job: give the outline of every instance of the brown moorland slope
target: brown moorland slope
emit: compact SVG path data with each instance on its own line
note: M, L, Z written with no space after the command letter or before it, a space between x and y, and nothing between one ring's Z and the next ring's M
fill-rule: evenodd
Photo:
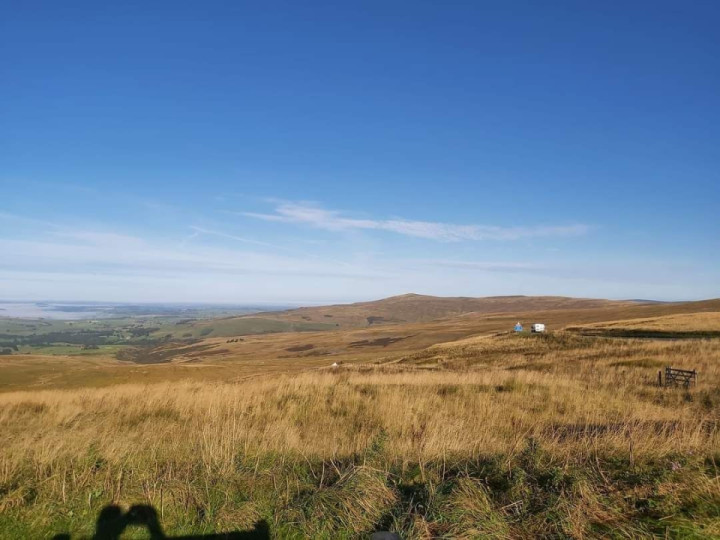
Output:
M459 316L418 323L374 324L368 327L327 332L292 332L245 336L241 339L209 338L193 343L168 342L154 347L127 351L118 358L99 355L90 357L28 355L14 355L0 358L0 368L3 374L0 391L28 388L59 388L112 385L121 383L193 380L235 381L266 374L293 373L326 367L336 362L348 364L392 362L435 346L460 344L464 341L511 331L516 320L525 323L544 322L550 331L599 323L610 324L614 321L647 320L659 317L682 317L686 313L688 320L678 327L679 319L667 323L679 330L692 327L704 331L715 331L715 325L699 324L699 318L709 320L720 311L720 299L701 302L641 305L629 303L609 303L603 307L496 313L469 313Z
M471 313L501 313L579 309L590 309L626 306L630 307L639 305L637 301L616 301L600 299L577 298L554 296L502 296L474 298L470 297L438 297L411 293L374 301L313 307L304 307L285 311L256 314L251 316L287 321L322 322L332 322L339 323L341 327L363 327L381 324L426 322Z
M524 320L535 318L552 319L553 323L567 324L593 322L680 313L691 313L705 311L720 311L720 300L668 303L630 300L626 301L548 296L503 296L478 298L464 297L438 297L414 294L407 294L369 302L300 308L277 312L255 313L251 315L193 322L194 335L228 336L301 331L311 331L344 330L428 322L467 316L484 318L491 315L509 315L513 318ZM583 312L582 319L573 319L574 314Z

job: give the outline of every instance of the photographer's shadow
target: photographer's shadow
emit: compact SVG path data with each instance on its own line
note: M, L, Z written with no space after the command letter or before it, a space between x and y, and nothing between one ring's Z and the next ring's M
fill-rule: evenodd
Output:
M162 529L157 512L151 505L134 505L125 514L117 505L107 505L99 514L92 540L119 540L127 528L137 526L145 528L150 535L151 540L176 539L185 540L201 539L208 540L212 539L239 540L270 540L270 531L267 522L263 520L256 523L253 529L249 530L205 535L166 536ZM69 540L71 535L63 534L55 535L54 540Z

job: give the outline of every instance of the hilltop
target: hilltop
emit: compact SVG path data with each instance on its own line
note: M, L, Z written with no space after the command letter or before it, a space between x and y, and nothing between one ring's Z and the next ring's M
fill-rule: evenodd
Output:
M514 319L526 322L536 318L546 319L555 324L583 323L705 311L720 311L720 300L709 300L698 302L676 302L670 303L547 296L442 297L414 294L405 294L374 301L299 308L209 319L191 319L157 327L151 335L155 338L169 336L173 339L245 336L259 334L369 329L445 321L468 317L482 319L485 330L488 321L503 321L499 328L504 328L509 324L505 319Z
M342 327L363 327L381 324L413 323L426 322L473 313L502 313L619 307L635 306L638 302L554 296L518 296L464 297L440 297L410 293L373 301L313 307L305 307L277 312L261 313L239 318L265 318L278 321L316 323L334 323Z
M174 339L185 337L201 338L210 337L226 337L272 333L310 331L345 330L403 324L424 323L473 314L497 314L586 310L617 310L646 305L637 301L618 301L599 299L552 296L498 296L474 298L470 297L439 297L411 293L373 301L297 308L280 311L259 312L209 319L189 319L157 328L154 337L170 335Z

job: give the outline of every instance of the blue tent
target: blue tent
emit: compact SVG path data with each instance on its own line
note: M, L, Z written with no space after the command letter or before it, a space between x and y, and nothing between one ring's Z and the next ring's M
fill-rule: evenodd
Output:
M523 327L519 321L515 326L514 329L517 332L521 332L523 331Z

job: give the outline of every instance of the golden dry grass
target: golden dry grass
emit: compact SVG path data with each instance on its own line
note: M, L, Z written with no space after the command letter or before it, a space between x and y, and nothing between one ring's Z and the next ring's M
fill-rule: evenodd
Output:
M91 445L113 460L151 448L175 455L182 448L205 461L232 468L238 448L244 453L285 452L322 459L343 458L364 450L381 430L388 434L387 453L392 459L435 459L446 455L510 452L521 438L533 436L549 447L573 455L587 451L585 430L601 429L590 438L593 444L621 452L628 449L628 437L635 436L635 450L648 455L716 448L718 434L706 426L717 419L715 409L704 410L701 403L685 402L683 394L650 386L654 374L645 369L610 368L605 373L596 366L578 366L571 377L556 370L545 371L496 369L459 372L415 370L392 366L286 376L279 379L258 379L246 384L199 383L128 385L78 391L13 392L0 395L0 425L7 440L2 459L25 458L39 449L38 464L49 463L59 455L75 456ZM717 368L701 371L703 377L694 394L702 396L716 388Z
M715 332L720 331L720 312L705 312L703 313L688 313L645 318L640 318L598 323L585 325L578 328L607 329L624 329L677 332Z
M191 369L195 380L11 391L0 394L0 537L40 536L65 530L90 534L96 513L104 504L147 502L159 508L169 532L203 532L247 527L260 518L267 518L278 537L357 538L380 526L399 530L406 538L545 537L639 537L656 535L710 537L720 533L720 339L654 340L587 337L562 331L544 335L486 334L464 318L453 331L446 321L422 326L430 332L379 348L348 345L392 336L387 329L302 336L314 349L286 351L299 346L298 335L258 336L237 344L215 339L215 348L246 352L213 356L196 365L182 355L168 366L114 366L135 373ZM707 328L716 321L716 313L623 322L624 327ZM666 365L699 370L698 384L689 391L656 387L657 371ZM327 356L307 356L294 372L282 367L312 350L330 350L334 347L347 351L349 363L329 369ZM236 379L242 365L253 375L253 353L269 348L256 362L270 374ZM105 368L92 359L79 373ZM457 341L431 344L447 334Z

